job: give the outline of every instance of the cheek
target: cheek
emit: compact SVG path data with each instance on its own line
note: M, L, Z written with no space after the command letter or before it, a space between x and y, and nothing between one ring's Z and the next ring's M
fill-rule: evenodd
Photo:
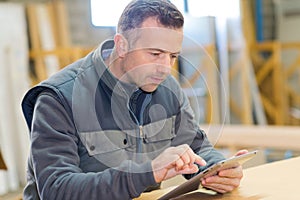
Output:
M151 65L151 61L149 61L145 55L141 53L132 53L126 58L126 62L124 66L125 71L133 75L140 76L147 76L145 75L150 74L155 70L153 66L153 62ZM140 78L142 77L138 77L136 78Z
M143 65L144 66L140 65L142 66L136 67L136 68L131 70L131 73L130 73L132 77L139 82L144 82L149 74L151 74L151 72L149 71L147 66Z
M142 57L143 56L137 53L133 52L128 54L127 54L125 63L124 64L124 69L125 67L127 71L134 70L132 69L138 68L143 65L143 61L145 59Z

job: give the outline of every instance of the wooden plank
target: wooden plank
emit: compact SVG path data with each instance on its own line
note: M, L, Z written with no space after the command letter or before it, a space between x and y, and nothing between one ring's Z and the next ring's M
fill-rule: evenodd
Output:
M267 61L262 65L264 66L261 66L259 71L256 74L256 79L258 84L261 84L264 79L265 79L268 74L270 74L273 69L274 65L274 55L271 56L271 57L267 59Z
M269 122L273 124L280 125L288 124L288 93L286 85L286 77L284 76L284 72L281 63L281 43L274 41L276 42L265 42L255 45L256 51L262 53L267 52L271 54L270 58L265 59L265 62L261 65L257 65L256 76L257 83L261 89L261 94L262 100L264 104L266 112L270 114L268 115L269 119ZM267 102L271 102L272 106Z
M48 9L48 5L43 3L38 3L40 4L36 4L37 19L39 31L39 33L41 44L41 49L44 50L51 50L56 48L56 44L55 39L53 32L53 28L51 25L51 20L50 18L51 14L49 13L52 11ZM59 70L59 61L56 55L50 55L48 56L44 56L43 59L44 60L47 72L47 76L49 76L55 73Z
M289 111L288 110L288 98L287 94L286 85L287 81L285 76L284 75L283 69L281 65L281 49L280 44L276 42L274 45L275 49L273 53L274 55L274 67L272 81L273 81L274 101L275 99L276 109L279 111L275 117L276 123L276 125L282 125L287 124L288 120L288 115Z
M265 114L261 100L260 96L261 96L258 88L258 84L255 75L253 67L253 60L254 58L257 63L262 63L263 61L262 57L256 52L253 52L253 46L257 43L256 40L256 36L255 31L256 33L254 22L254 18L251 11L251 1L245 0L240 0L241 14L242 25L243 33L245 39L246 49L246 53L249 58L247 64L247 70L246 74L248 77L250 93L252 98L252 107L254 116L256 119L258 124L262 125L267 123Z
M57 48L70 48L71 46L71 39L69 29L69 23L67 11L65 7L65 3L60 0L55 0L49 3L49 5L53 8L52 10L54 15L53 19L54 19L53 27L53 31L56 36L56 40ZM71 57L72 57L72 54L66 52L65 56L59 58L61 68L69 64L73 61Z
M262 102L266 112L267 114L268 112L269 116L275 116L277 111L275 108L274 104L270 101L271 100L263 95L261 95Z
M32 58L39 57L43 57L51 55L57 56L55 57L59 58L68 56L70 60L70 63L75 61L85 56L94 49L92 48L73 47L65 47L59 48L60 47L50 50L43 50L39 51L31 50L29 53L29 57Z
M252 104L254 118L256 119L256 123L259 125L266 125L267 123L266 115L264 109L263 110L263 105L261 95L259 91L258 85L256 81L255 74L253 67L252 62L249 60L247 64L249 67L247 68L248 70L246 74L247 74L249 82L251 96L252 96Z
M244 125L227 125L223 126L207 125L200 125L201 129L205 130L210 140L213 140L212 137L218 137L217 141L216 146L233 146L239 148L239 147L266 148L271 148L285 150L295 150L299 151L300 149L299 141L300 141L300 126L266 126Z
M250 82L248 74L250 73L249 67L253 67L247 64L249 61L250 63L249 58L246 54L247 50L245 49L244 48L243 53L244 62L242 66L242 86L245 86L243 90L242 91L242 104L241 111L243 115L242 116L242 120L243 124L253 124L253 109L252 102L253 96L251 95L258 95L258 94L250 92L251 88Z
M54 0L53 2L55 10L56 16L56 31L59 32L58 42L59 46L67 47L71 46L71 40L69 28L69 21L67 12L64 2L60 0Z
M297 73L296 70L298 70L300 66L300 54L298 54L298 55L294 61L288 66L284 67L285 74L286 78L290 77L291 76L295 73Z
M221 122L220 111L221 113L219 98L219 89L218 78L219 72L217 66L215 66L216 58L216 51L215 46L216 45L212 44L205 47L205 48L209 56L204 59L203 66L205 66L205 70L207 75L207 82L208 92L206 102L206 111L207 109L206 122L209 123L213 123L217 124Z
M29 30L29 36L31 45L31 49L38 52L41 51L41 43L39 34L37 17L36 10L36 6L33 4L28 4L27 7L28 27L29 27L28 32ZM36 77L32 80L33 84L35 84L47 78L47 73L45 64L42 58L40 57L36 57L33 59L34 63L34 67L36 75Z
M252 100L251 102L252 97L250 91L250 81L249 81L247 73L249 73L248 67L250 67L250 66L246 64L249 62L249 58L246 54L247 51L244 46L241 46L238 50L238 58L233 65L233 67L230 67L231 81L232 88L230 89L233 91L230 98L230 108L232 112L231 115L234 114L239 118L240 123L245 124L253 124L252 115ZM236 90L240 89L238 92Z
M72 49L71 45L68 20L65 7L63 1L53 1L48 3L34 3L28 4L27 9L28 20L29 26L29 33L31 44L31 55L30 55L34 62L34 66L37 78L34 81L34 85L35 84L45 79L49 76L56 72L61 68L72 62L75 58L78 59L80 54L81 56L83 52L76 47L76 50ZM67 47L70 50L72 51L67 51ZM49 53L50 50L53 53Z

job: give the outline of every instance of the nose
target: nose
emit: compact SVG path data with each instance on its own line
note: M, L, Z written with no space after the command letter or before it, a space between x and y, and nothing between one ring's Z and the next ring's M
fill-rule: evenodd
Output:
M159 65L157 68L157 72L161 74L170 74L171 72L171 67L163 65Z
M171 72L171 70L173 63L172 59L170 55L164 55L161 59L161 61L159 65L157 67L157 71L160 73L166 74L170 74Z

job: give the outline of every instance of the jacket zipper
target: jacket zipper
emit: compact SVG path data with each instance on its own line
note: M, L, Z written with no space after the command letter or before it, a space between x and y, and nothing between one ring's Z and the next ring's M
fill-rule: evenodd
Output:
M145 138L144 137L143 130L143 126L141 125L139 125L139 134L141 139Z
M127 106L129 110L137 124L139 128L139 134L137 135L136 142L137 147L136 152L138 153L142 153L142 147L145 134L144 135L143 128L143 114L145 110L146 106L147 105L148 105L152 98L151 96L146 96L145 100L144 101L141 109L140 112L139 121L131 109L128 102Z

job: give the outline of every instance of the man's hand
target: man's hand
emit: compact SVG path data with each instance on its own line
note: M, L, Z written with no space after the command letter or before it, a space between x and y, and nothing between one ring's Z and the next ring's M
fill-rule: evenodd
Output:
M170 147L168 148L152 161L152 167L154 175L155 181L158 183L164 180L166 180L175 176L179 174L189 174L198 172L198 167L195 163L200 164L198 165L202 166L206 165L206 163L200 156L196 155L193 151L188 145L184 144L176 147Z
M220 193L225 193L230 192L236 188L240 185L240 182L243 176L242 166L237 166L239 167L227 169L219 171L217 175L212 176L205 178L201 181L202 186L211 189ZM237 152L235 156L244 154L248 152L247 150L242 150L238 152Z

